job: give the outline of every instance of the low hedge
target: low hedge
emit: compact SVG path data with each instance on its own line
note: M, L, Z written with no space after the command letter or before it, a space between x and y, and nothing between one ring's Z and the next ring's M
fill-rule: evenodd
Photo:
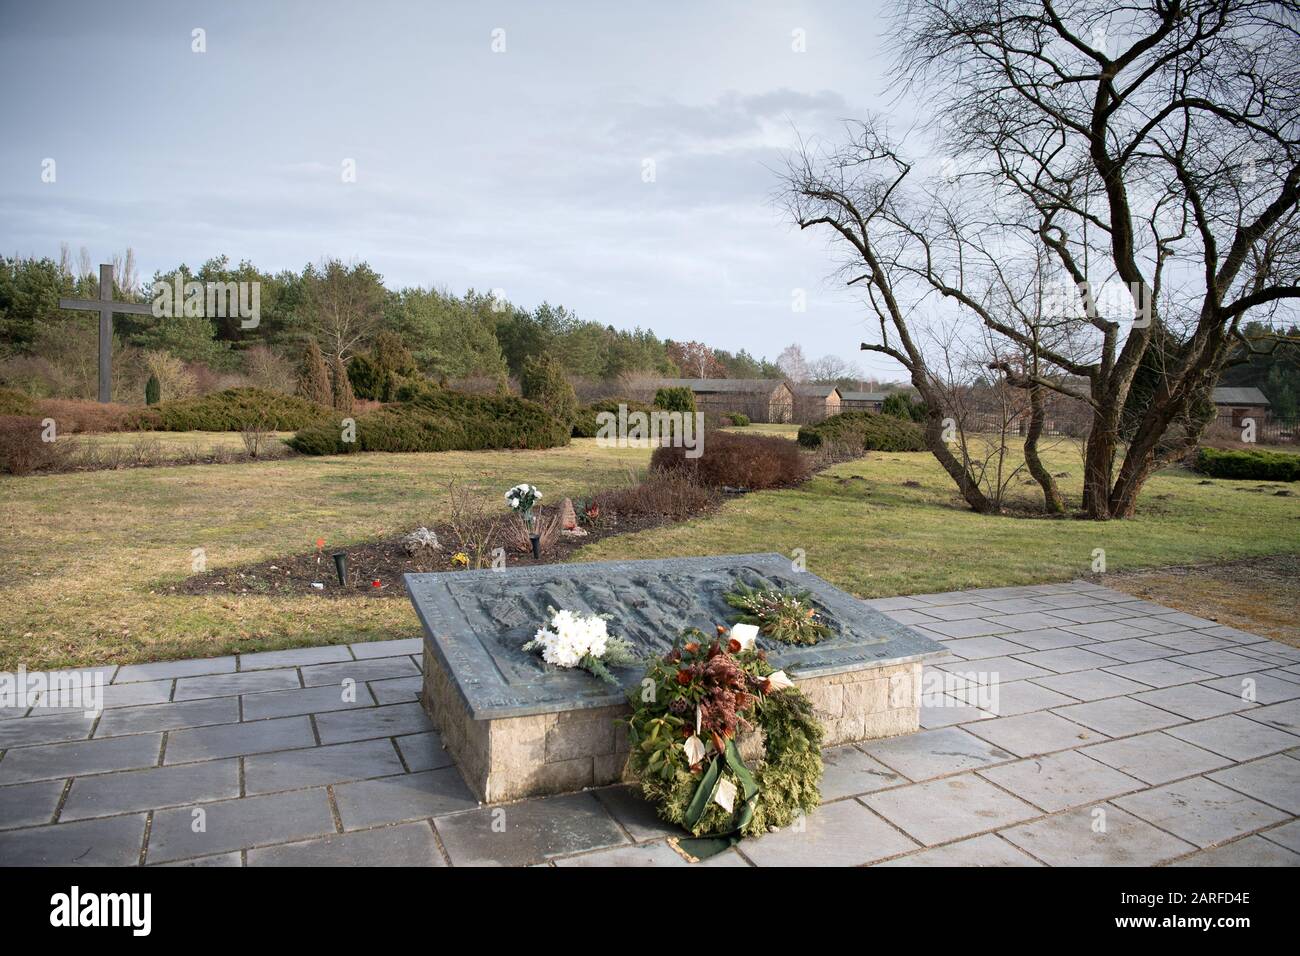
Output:
M649 413L655 410L653 406L633 400L621 398L611 398L597 401L580 407L572 429L572 437L596 437L598 428L597 415L603 412L608 412L617 416L620 404L626 405L629 414L639 411Z
M751 425L751 419L746 414L739 412L731 412L723 415L724 422L734 427L745 427Z
M138 430L183 431L239 431L247 427L261 427L278 431L295 431L329 418L334 414L332 410L301 397L252 387L229 389L200 397L163 402L155 406L138 410L132 418L132 426Z
M839 444L866 451L918 452L927 450L922 428L910 421L866 411L848 411L827 418L817 423L801 426L798 435L798 442L805 447L815 449L825 444Z
M36 413L35 404L33 399L24 392L12 388L0 387L0 415L30 416Z
M651 471L681 474L707 487L720 488L743 488L753 490L792 486L806 480L811 472L810 463L795 443L781 437L711 431L704 435L702 454L695 458L687 457L685 448L670 446L656 447L651 460Z
M656 392L654 400L654 405L664 410L694 413L697 410L694 393L691 388L684 386L660 387Z
M474 395L436 387L404 388L404 400L355 417L355 442L343 442L343 430L338 418L312 424L300 430L287 443L300 453L317 455L346 453L356 451L411 452L498 449L539 449L565 445L569 440L569 426L557 420L538 404L511 396Z
M1260 450L1232 450L1203 447L1198 450L1196 461L1197 469L1213 477L1267 481L1300 481L1300 455Z

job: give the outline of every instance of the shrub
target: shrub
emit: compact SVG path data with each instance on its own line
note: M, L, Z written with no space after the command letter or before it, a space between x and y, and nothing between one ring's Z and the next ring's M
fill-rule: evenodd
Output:
M342 360L337 357L332 357L329 364L331 387L332 406L335 411L343 415L350 415L354 412L355 400L347 370Z
M619 519L628 520L665 517L675 521L685 520L715 507L721 501L721 495L716 489L705 486L680 470L652 471L644 482L596 492L584 505L582 510L594 515L594 521L603 524L613 524Z
M0 388L0 415L11 416L29 416L35 414L35 402L29 395L16 389L8 388Z
M902 452L927 450L923 431L918 425L902 419L865 411L850 411L829 417L817 423L801 426L797 441L806 448L816 449L829 442L864 451L872 450Z
M330 386L329 375L321 352L315 339L308 339L299 367L296 392L298 396L316 404L328 406L332 404L332 391Z
M329 418L331 410L302 398L255 388L235 388L196 398L161 403L151 408L139 410L130 423L137 430L188 431L242 431L249 426L279 431L301 429L316 421Z
M577 416L578 408L576 393L566 378L561 364L546 352L526 359L521 370L520 385L523 397L539 404L558 420L571 427Z
M24 475L58 466L63 459L68 448L66 443L42 441L43 424L41 420L33 416L0 415L0 472L16 475Z
M59 434L130 431L142 428L157 428L160 423L155 410L119 403L100 403L88 400L68 399L45 399L36 403L36 414L40 417L54 419ZM141 419L148 420L149 424L141 425Z
M192 397L196 392L197 384L195 375L181 359L168 352L160 350L146 351L143 356L144 364L151 377L157 380L159 389L159 397L171 401Z
M695 397L693 392L689 387L680 386L676 387L662 387L656 391L653 404L657 407L669 411L677 411L691 413L696 411Z
M723 415L724 421L734 427L744 427L750 425L751 421L749 417L745 414L740 412L730 412Z
M1267 481L1300 481L1300 455L1296 455L1262 450L1229 450L1209 448L1200 448L1195 461L1197 469L1213 477Z
M809 463L796 444L786 439L774 436L746 435L712 431L704 436L702 456L688 459L684 447L665 446L656 449L651 460L651 471L680 472L709 487L734 487L754 490L795 485L807 479L811 473Z
M626 405L629 414L639 411L648 413L654 410L652 406L634 400L621 398L609 398L597 401L579 408L572 427L572 437L595 437L599 426L597 419L598 413L607 412L617 415L620 403Z
M924 402L915 401L909 393L903 392L894 392L887 396L882 404L881 414L882 414L918 423L924 422L927 412Z
M336 419L315 423L298 431L288 444L304 454L333 454L357 451L418 452L493 449L536 449L568 444L570 427L558 421L538 404L513 397L471 395L431 386L410 386L399 392L405 399L357 417L355 442L342 441L342 430Z
M159 404L161 396L161 386L158 378L156 374L150 374L145 386L145 400L147 405L151 406Z

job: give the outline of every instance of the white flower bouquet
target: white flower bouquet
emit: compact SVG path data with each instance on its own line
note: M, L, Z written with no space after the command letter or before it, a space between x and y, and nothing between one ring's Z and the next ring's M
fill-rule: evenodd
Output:
M523 650L540 654L546 663L563 668L581 668L609 684L617 686L619 682L609 670L609 666L628 666L639 661L631 643L608 633L606 619L598 615L548 608L548 622L536 631L533 639L523 645Z
M526 483L520 483L510 489L504 496L509 506L521 515L526 527L532 532L534 526L532 513L534 506L542 499L542 493L533 485Z

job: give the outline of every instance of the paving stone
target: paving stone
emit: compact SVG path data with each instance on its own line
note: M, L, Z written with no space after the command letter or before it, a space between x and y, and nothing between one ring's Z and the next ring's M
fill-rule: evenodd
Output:
M241 673L194 677L177 679L174 699L179 701L281 690L301 687L297 671L291 668L272 669Z
M1167 731L1171 735L1236 761L1248 760L1287 749L1300 744L1300 738L1239 715L1234 714L1171 728ZM1252 716L1259 713L1263 707L1250 712Z
M1140 639L1150 636L1151 632L1138 625L1127 621L1119 621L1113 620L1070 625L1066 628L1075 633L1099 642L1105 642Z
M970 734L966 728L947 727L939 729L919 732L905 736L863 742L859 745L868 755L912 780L922 780L1014 759L1014 755Z
M94 718L86 718L83 712L79 710L71 712L34 716L0 722L0 750L10 748L88 739L94 726Z
M983 600L977 602L978 606L999 615L1008 615L1039 612L1050 609L1054 606L1046 603L1039 599L1026 597L1001 600Z
M408 655L419 655L423 653L423 638L418 638L354 643L350 645L354 655L359 659L394 657Z
M1173 659L1177 662L1221 676L1229 676L1258 670L1260 664L1255 659L1230 651L1216 650L1180 656Z
M922 603L910 595L893 597L872 599L863 602L868 606L883 612L901 609L915 608Z
M1241 697L1249 692L1253 701L1267 705L1300 698L1300 685L1277 677L1268 673L1251 673L1203 681L1204 686Z
M958 675L972 673L985 676L985 682L992 681L994 674L999 681L1011 681L1046 676L1052 672L1008 656L1003 656L968 662L964 661L943 663L937 666L941 669Z
M1053 713L1045 712L1033 712L966 725L966 730L1019 757L1026 757L1079 746L1100 740L1105 736Z
M435 731L429 731L394 738L408 769L412 772L416 772L452 766L454 761L451 755L444 747L440 735Z
M976 660L1026 652L1026 647L998 637L986 636L944 641L945 648L964 660Z
M0 787L0 829L4 829L50 823L63 792L66 781L60 779Z
M803 820L801 828L793 826L744 841L743 854L759 866L858 866L878 861L917 848L916 844L854 799L823 806Z
M597 799L588 792L525 801L501 807L486 808L440 817L434 823L453 865L521 865L560 856L627 843L627 838Z
M238 760L228 759L173 767L164 767L80 777L74 780L59 820L73 820L206 802L237 797L240 793Z
M301 669L304 686L340 685L345 679L359 683L388 678L417 676L420 672L410 657L383 657L342 663L307 666Z
M576 856L554 860L554 865L558 867L673 867L692 866L685 858L665 842L649 843L614 847ZM734 854L730 858L734 865L747 865Z
M1112 802L1125 810L1183 839L1203 848L1286 819L1288 814L1207 779L1198 777L1118 798Z
M1013 633L1007 635L1014 640L1014 633L1024 631L1034 631L1059 627L1065 622L1059 617L1040 611L1032 611L1025 613L1003 614L984 618L991 623Z
M344 827L348 830L361 829L377 825L439 816L476 807L478 803L465 785L454 766L440 769L338 785L333 789Z
M250 756L245 758L245 792L249 795L310 787L406 773L390 740L381 739L305 748Z
M1116 697L1057 708L1054 713L1091 728L1111 737L1121 737L1172 726L1185 721L1181 717L1129 697Z
M1263 802L1287 811L1292 814L1300 814L1300 761L1283 755L1275 755L1205 775L1210 779Z
M1282 645L1279 641L1273 641L1264 636L1240 629L1222 625L1204 629L1205 633L1230 640L1236 643L1245 644L1253 644L1266 643L1293 650L1286 645Z
M1243 701L1237 696L1197 684L1184 684L1134 695L1133 699L1141 701L1190 719L1204 719L1254 707L1254 704Z
M383 679L371 682L367 685L378 703L382 705L400 703L418 700L422 687L423 678L418 676Z
M1086 747L1081 753L1152 785L1158 785L1226 766L1231 763L1229 759L1162 732L1153 732Z
M1286 824L1262 832L1261 836L1300 854L1300 820L1294 820Z
M297 716L235 724L179 730L170 734L164 762L169 765L186 762L315 746L316 740L312 732L309 717Z
M1211 676L1208 672L1203 671L1166 659L1158 659L1105 667L1106 672L1127 679L1137 681L1158 688L1199 681Z
M1246 715L1251 719L1292 734L1300 734L1300 700L1291 700L1284 702L1260 707L1252 710Z
M1017 655L1018 659L1046 670L1058 673L1097 669L1113 662L1111 658L1106 657L1081 647L1069 647Z
M236 656L158 662L123 666L118 669L114 682L119 684L136 681L146 681L235 672L237 664Z
M1102 606L1106 603L1085 593L1068 592L1055 595L1043 595L1034 599L1052 607L1061 608L1071 608L1097 606Z
M179 703L171 703L124 708L105 712L96 729L96 739L113 736L188 728L239 722L239 703L237 698L227 697Z
M937 605L914 609L916 613L923 614L932 621L956 621L982 618L990 613L986 609L973 603L962 603L960 604ZM929 623L927 620L919 623Z
M933 729L961 724L974 720L990 718L996 715L968 705L958 703L951 698L945 698L950 704L922 704L919 708L919 724L922 729Z
M1174 623L1190 629L1210 628L1216 626L1216 622L1182 612L1170 611L1154 616L1160 619Z
M1052 813L1143 788L1141 781L1094 760L1077 751L1067 751L978 771L979 775L1037 807Z
M597 789L592 791L618 823L638 842L657 840L672 836L681 837L688 836L683 829L658 817L653 805L643 797L637 785L618 785Z
M883 610L887 617L903 624L927 624L939 619L934 616L910 609Z
M326 836L307 841L282 844L248 851L248 866L334 867L347 866L422 867L426 866L443 867L447 865L437 846L431 827L426 822L419 822Z
M173 686L171 678L152 681L142 681L108 685L103 688L102 706L106 709L131 706L165 703L170 700Z
M132 866L138 863L145 830L146 815L138 814L94 820L49 825L17 830L0 831L0 866Z
M1168 613L1170 609L1154 602L1143 600L1136 600L1117 603L1113 605L1116 609L1122 609L1130 612L1135 617Z
M315 720L322 744L423 732L432 730L432 724L418 702L400 704L318 715Z
M1125 663L1131 663L1169 658L1178 654L1173 649L1141 639L1121 639L1091 645L1087 648L1106 657Z
M968 638L996 634L1006 629L980 618L949 621L939 621L926 625L927 629L951 638Z
M1001 831L1000 836L1051 866L1151 866L1176 858L1194 850L1193 845L1161 831L1140 819L1114 806L1102 805L1065 812Z
M344 688L337 686L325 686L293 689L245 695L242 699L244 721L250 721L271 718L370 707L374 706L374 699L365 684L353 684L347 690L349 699L345 699Z
M154 814L146 860L150 862L163 862L307 838L335 832L326 789L320 788L214 802L197 808L183 807L160 811ZM203 810L204 831L195 833L193 825L196 810Z
M1199 852L1170 865L1180 867L1293 867L1300 866L1300 854L1271 842L1258 835L1252 835L1226 845Z
M930 846L1019 822L1039 815L1038 811L1026 803L1003 792L972 773L956 776L863 796L862 802L921 843Z
M41 779L64 778L78 775L146 767L157 764L162 738L159 733L126 737L61 743L8 750L0 764L0 785Z
M327 645L245 654L239 656L239 670L243 672L264 669L291 667L353 660L352 656L346 645Z
M1092 605L1073 608L1059 608L1050 612L1055 617L1072 625L1078 625L1108 622L1130 616L1128 612L1105 605Z
M988 702L988 709L1000 717L1011 716L1045 709L1074 702L1072 698L1031 681L1021 680L997 684L994 697Z
M1140 692L1147 690L1146 685L1099 670L1077 672L1066 674L1035 678L1032 682L1081 701L1092 701Z
M994 834L986 834L911 854L873 865L880 867L998 867L1021 866L1041 867L1042 864Z
M241 852L229 852L173 862L162 863L153 865L159 867L206 868L213 867L243 867Z
M822 755L824 771L820 784L820 790L823 802L835 800L910 782L905 777L852 746L845 746L825 750ZM1296 761L1297 768L1300 768L1300 761Z
M1040 630L1019 631L1014 634L1014 641L1032 650L1050 650L1090 643L1092 639L1055 628L1045 628Z
M1176 628L1171 624L1168 631L1154 631L1144 639L1152 643L1156 643L1187 654L1230 649L1236 646L1232 642L1200 632ZM1153 627L1158 619L1147 619L1149 627Z

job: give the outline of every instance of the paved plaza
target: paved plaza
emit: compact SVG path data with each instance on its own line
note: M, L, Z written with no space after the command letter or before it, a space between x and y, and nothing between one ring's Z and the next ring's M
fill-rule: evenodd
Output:
M1296 865L1300 859L1300 653L1295 648L1084 582L880 599L867 603L944 644L952 655L927 669L920 733L827 750L822 808L802 826L748 840L704 865ZM105 668L104 710L98 717L43 709L0 711L0 865L689 865L667 842L673 834L629 788L619 786L492 807L478 807L418 704L421 641L412 639ZM973 683L968 675L998 675L996 700Z

